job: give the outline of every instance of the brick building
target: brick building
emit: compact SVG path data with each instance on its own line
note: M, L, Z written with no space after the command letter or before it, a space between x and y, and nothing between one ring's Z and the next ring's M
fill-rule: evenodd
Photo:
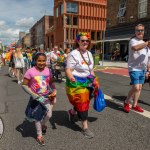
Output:
M134 34L135 30L134 27L139 23L141 23L145 25L145 40L150 37L150 0L115 0L115 2L111 0L108 0L107 3L107 27L105 39L105 59L110 59L112 51L116 48L119 48L120 50L120 60L124 60L124 58L127 54L128 56L128 44L130 39Z
M46 34L48 30L53 24L53 16L45 16L47 15L44 16L38 21L34 24L30 30L31 36L31 46L37 48L45 49L46 47Z
M107 0L58 0L54 0L54 26L51 26L51 27L47 33L47 41L46 39L47 44L46 45L50 48L55 44L56 44L60 47L65 48L67 47L74 48L75 36L76 38L77 33L81 31L88 32L91 36L91 45L95 45L97 40L101 40L102 39L102 35L104 31L106 28L106 10Z
M22 47L24 48L31 47L31 35L32 34L28 33L22 38Z

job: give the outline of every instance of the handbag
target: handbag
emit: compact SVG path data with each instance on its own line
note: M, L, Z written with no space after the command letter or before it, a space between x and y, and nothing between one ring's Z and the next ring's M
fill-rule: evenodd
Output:
M96 98L95 97L93 107L96 111L100 112L106 107L106 103L104 98L104 94L102 92L100 88L98 90L98 94Z
M33 98L31 97L28 103L27 108L26 107L25 113L27 117L28 118L33 119L37 121L39 121L43 120L46 115L48 111L48 110L45 105L44 105L38 101L37 100L33 100Z

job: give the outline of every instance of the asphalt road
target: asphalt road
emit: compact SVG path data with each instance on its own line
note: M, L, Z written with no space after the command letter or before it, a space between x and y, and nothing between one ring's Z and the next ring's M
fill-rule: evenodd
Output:
M65 91L65 83L55 83L58 91L57 99L57 103L54 108L53 112L53 116L48 124L47 136L45 134L45 141L46 145L43 147L39 146L35 139L36 137L34 124L26 121L24 112L27 104L29 97L16 82L15 79L12 79L6 76L6 71L2 71L0 74L0 88L3 90L0 90L0 102L3 103L2 111L0 112L0 116L3 118L5 126L4 134L0 142L0 150L49 150L47 149L56 150L122 150L150 150L150 119L138 114L133 111L127 114L123 111L122 107L118 105L112 101L106 99L107 105L106 109L100 113L96 112L92 107L94 101L91 101L91 108L89 112L89 125L91 130L95 133L95 137L92 139L86 139L81 133L80 122L76 122L76 124L71 124L68 120L67 110L71 107L66 96ZM104 93L112 97L119 102L123 102L127 93L129 89L129 78L116 75L112 75L98 72L100 79L100 84L102 89ZM147 85L142 93L140 105L146 110L150 111L150 99L149 88Z

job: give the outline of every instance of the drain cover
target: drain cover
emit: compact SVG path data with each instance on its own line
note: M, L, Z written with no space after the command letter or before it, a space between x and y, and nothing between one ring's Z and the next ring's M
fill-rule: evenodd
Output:
M0 139L2 137L4 130L4 126L1 116L0 118Z

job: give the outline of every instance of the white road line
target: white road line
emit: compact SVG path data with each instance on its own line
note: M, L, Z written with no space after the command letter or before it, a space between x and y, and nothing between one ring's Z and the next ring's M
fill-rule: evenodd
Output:
M105 99L106 99L121 106L123 106L123 103L119 102L120 101L115 100L111 97L107 95L105 95ZM131 111L134 111L134 112L139 114L150 119L150 111L145 110L143 111L145 112L141 113L135 111L131 109ZM130 105L130 107L131 107L131 106Z

